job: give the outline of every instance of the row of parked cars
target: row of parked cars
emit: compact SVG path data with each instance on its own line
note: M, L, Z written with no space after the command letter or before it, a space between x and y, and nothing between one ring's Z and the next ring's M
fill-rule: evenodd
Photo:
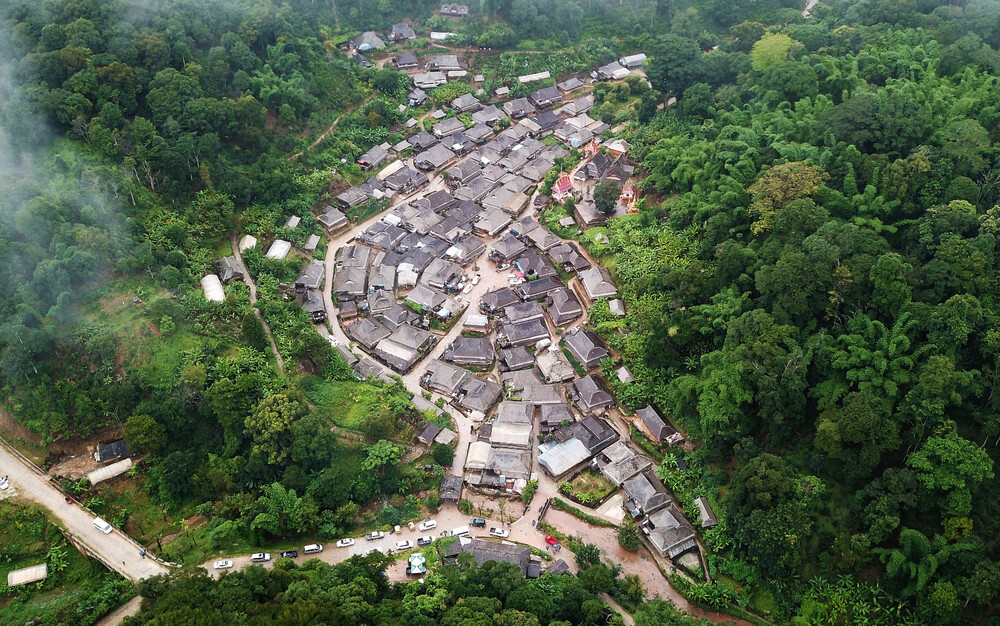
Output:
M271 553L253 553L250 558L252 563L262 563L271 561ZM437 525L437 521L428 519L417 525L416 529L422 532L435 529ZM408 540L396 541L393 548L397 551L409 550L414 547L412 542ZM323 546L319 544L310 544L302 548L305 554L315 554L323 551ZM214 569L227 569L233 567L233 560L225 559L214 562ZM509 537L509 531L501 528L492 527L489 532L492 536L504 538ZM436 539L431 535L417 537L416 545L422 547L430 544ZM364 537L369 541L384 539L387 533L381 531L373 531ZM343 548L353 546L356 541L352 538L344 538L336 542L336 547ZM486 527L486 519L479 518L471 518L468 524L473 527ZM279 558L298 558L298 551L292 550L279 553ZM460 527L450 532L450 536L459 536L468 534L468 527ZM374 548L366 552L366 555L374 552L378 549Z

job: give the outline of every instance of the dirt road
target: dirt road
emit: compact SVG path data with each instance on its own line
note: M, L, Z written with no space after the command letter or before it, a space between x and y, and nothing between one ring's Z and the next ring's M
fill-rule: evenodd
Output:
M67 531L76 537L101 560L124 576L134 581L169 572L167 568L149 558L142 558L139 554L143 547L117 529L106 535L93 525L94 515L80 507L78 503L66 504L64 494L50 483L47 476L40 472L36 467L25 462L8 448L7 442L0 442L0 475L9 476L10 488L17 491L18 497L37 503L51 511Z

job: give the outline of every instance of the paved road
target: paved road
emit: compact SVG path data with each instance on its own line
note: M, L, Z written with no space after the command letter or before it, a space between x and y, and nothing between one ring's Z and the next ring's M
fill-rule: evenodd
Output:
M36 467L25 462L7 448L7 444L3 441L0 445L0 475L8 475L12 490L16 489L19 496L47 508L62 523L63 527L82 541L90 551L125 577L135 581L168 572L168 568L148 558L140 558L139 553L143 548L129 537L117 529L106 535L93 525L94 515L81 508L79 504L66 504L64 494L50 483L47 476L40 472Z

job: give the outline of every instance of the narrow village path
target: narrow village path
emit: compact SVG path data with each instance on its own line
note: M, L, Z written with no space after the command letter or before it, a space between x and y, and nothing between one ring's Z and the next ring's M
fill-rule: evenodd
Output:
M267 335L271 350L276 359L279 371L281 375L285 374L284 362L282 358L275 342L270 328L256 304L257 300L257 288L255 283L247 269L239 249L238 241L236 233L231 233L231 245L233 254L243 273L243 282L248 285L250 292L250 300L253 308L253 312L262 324Z
M290 156L286 161L290 162L294 161L305 153L312 150L331 134L343 117L369 102L375 96L370 96L362 101L351 106L346 109L341 113L337 117L320 135L317 139L312 142L308 147Z

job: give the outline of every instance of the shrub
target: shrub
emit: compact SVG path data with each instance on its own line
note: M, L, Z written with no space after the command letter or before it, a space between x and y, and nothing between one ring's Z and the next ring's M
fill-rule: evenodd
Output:
M461 513L468 515L473 512L473 503L469 500L463 499L458 502L458 508Z
M448 446L444 445L439 445L434 448L432 455L435 463L444 467L450 467L454 460L454 450Z
M624 524L619 530L617 535L619 544L623 549L632 552L637 552L640 546L640 541L634 525L632 524Z

